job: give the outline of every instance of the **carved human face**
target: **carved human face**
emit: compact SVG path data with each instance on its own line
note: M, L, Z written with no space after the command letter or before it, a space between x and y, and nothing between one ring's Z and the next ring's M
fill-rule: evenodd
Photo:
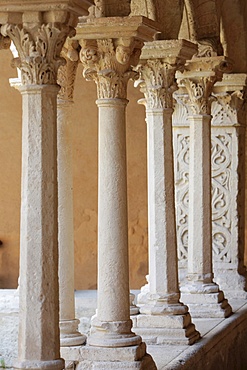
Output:
M130 58L130 48L122 45L118 45L116 49L116 58L119 63L123 65L127 64L129 62Z

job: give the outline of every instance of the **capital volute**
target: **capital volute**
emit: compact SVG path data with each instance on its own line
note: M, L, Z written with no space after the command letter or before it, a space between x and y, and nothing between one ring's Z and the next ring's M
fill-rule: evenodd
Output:
M211 105L214 99L212 95L213 87L217 81L222 81L223 73L231 71L232 65L231 61L224 57L212 57L208 58L204 57L202 58L195 58L187 62L183 73L179 72L177 74L177 79L180 85L182 85L187 95L187 99L184 98L184 102L188 107L190 114L195 115L211 115Z

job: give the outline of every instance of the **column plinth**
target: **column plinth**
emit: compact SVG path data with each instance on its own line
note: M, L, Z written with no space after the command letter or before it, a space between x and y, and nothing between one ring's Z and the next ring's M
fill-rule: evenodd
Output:
M174 182L172 136L173 93L176 89L175 73L178 66L182 67L186 59L192 56L197 49L195 45L184 40L159 40L145 45L142 51L141 62L139 67L140 79L137 83L146 97L140 101L146 108L148 167L148 225L149 247L149 283L145 298L142 293L141 298L145 303L140 306L140 315L133 319L135 332L141 335L149 344L161 344L168 343L177 344L194 343L200 337L191 321L187 306L180 302L180 294L178 286L177 248L176 239L175 211L174 192Z
M187 281L181 288L181 298L189 307L192 317L226 317L230 315L232 310L219 287L213 280L212 255L212 229L211 190L211 107L212 99L211 95L214 84L218 81L222 79L223 73L229 68L228 61L223 57L213 57L209 58L196 58L186 64L184 73L178 75L180 82L184 84L187 95L184 99L184 103L188 108L189 112L190 140L189 189L189 211L188 244L188 268Z
M142 17L122 17L121 22L121 29L122 37L116 38L115 33L119 34L119 19L99 18L79 26L77 35L81 46L80 58L84 68L83 75L88 80L92 80L96 83L98 96L97 104L99 113L98 180L98 290L97 311L91 322L92 326L88 342L90 349L95 348L95 356L99 354L102 365L110 369L116 368L114 363L109 363L106 357L106 350L111 348L111 356L121 366L131 369L157 369L151 357L146 354L145 346L142 342L142 338L131 331L129 285L128 236L127 191L126 146L126 123L127 85L130 78L137 75L132 69L138 62L144 39L142 31L146 29L146 37L150 40L156 32L152 22ZM127 359L130 347L134 357ZM95 34L95 39L88 39L88 33ZM114 347L121 349L117 353ZM95 357L94 362L96 367L97 361Z

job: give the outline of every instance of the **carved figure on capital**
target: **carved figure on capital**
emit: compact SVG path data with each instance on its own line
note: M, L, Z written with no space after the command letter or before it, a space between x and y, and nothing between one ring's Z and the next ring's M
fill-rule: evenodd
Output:
M84 68L83 75L88 80L95 80L97 87L99 99L108 98L126 98L127 92L127 84L130 78L135 78L138 74L132 70L132 66L136 66L139 60L143 43L138 41L134 41L131 39L120 39L116 40L112 39L104 39L100 40L84 40L80 42L81 46L80 59Z
M72 27L65 25L56 26L49 24L43 24L39 27L25 28L19 25L7 24L1 27L1 32L3 36L8 36L14 43L18 52L19 57L13 59L13 66L20 68L22 75L22 82L24 85L35 84L39 85L46 84L56 84L57 80L57 72L59 67L65 63L65 61L60 55L67 36L71 36L75 33Z

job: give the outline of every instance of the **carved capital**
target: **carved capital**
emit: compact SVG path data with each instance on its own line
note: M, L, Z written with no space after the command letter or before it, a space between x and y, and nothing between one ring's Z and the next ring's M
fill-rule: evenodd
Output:
M246 104L247 92L246 88L247 84L247 74L225 74L221 82L219 82L214 86L213 93L215 97L215 101L212 107L212 111L213 117L212 124L216 126L221 126L228 125L226 126L246 125Z
M66 64L62 66L58 69L57 83L61 86L60 90L58 94L58 99L64 101L69 102L73 102L74 85L75 81L76 75L79 59L79 45L77 41L69 41L67 39L60 55L66 60Z
M80 58L84 68L83 75L88 80L94 80L97 86L98 96L99 99L110 98L121 98L125 99L127 95L127 84L130 78L133 78L138 74L132 70L132 66L136 66L139 60L143 43L132 38L128 39L112 39L90 40L82 40L80 43L81 47Z
M184 98L184 103L188 106L190 114L195 115L202 115L206 114L211 115L211 105L214 98L211 96L212 90L214 84L217 80L215 76L211 76L209 77L202 77L197 80L195 79L189 79L187 78L181 81L184 85L188 93L188 99Z
M195 115L211 115L211 105L214 98L211 94L212 94L214 84L218 81L222 80L223 74L225 72L229 72L231 69L231 63L224 57L214 57L208 58L204 57L202 58L195 58L192 60L187 62L185 66L185 71L177 75L179 83L183 85L188 95L187 102L184 98L184 102L188 107L190 114Z
M226 93L215 94L215 101L212 108L212 114L213 118L212 121L212 125L217 126L234 126L243 124L244 126L245 122L246 96L245 91L237 90L233 92L224 92Z
M74 29L69 26L62 24L56 24L56 26L51 23L38 25L30 27L11 24L7 24L1 27L1 32L4 36L8 36L14 43L18 52L18 58L14 58L13 63L14 66L20 68L21 71L22 85L31 85L36 84L40 85L45 84L56 84L58 68L65 63L64 59L60 56L62 48L67 37L74 34Z
M145 104L147 109L173 109L173 92L177 89L177 85L175 79L176 66L170 64L158 59L152 60L147 60L145 64L138 66L138 71L140 75L139 79L135 85L140 85L141 91L145 96L145 100L140 101Z

